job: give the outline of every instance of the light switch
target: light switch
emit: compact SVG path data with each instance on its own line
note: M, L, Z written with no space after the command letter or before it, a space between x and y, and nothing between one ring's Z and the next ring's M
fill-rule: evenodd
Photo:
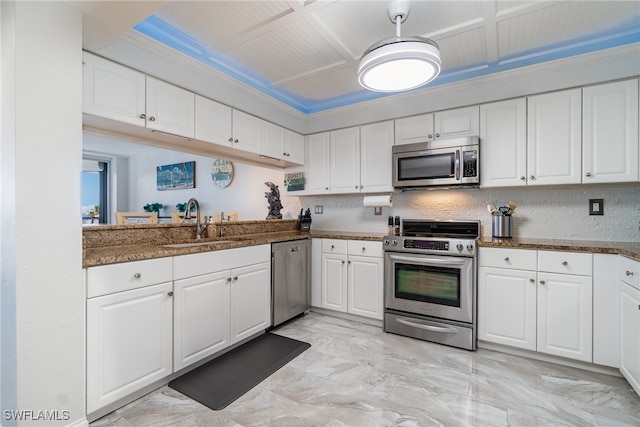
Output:
M604 213L603 199L589 199L589 215L603 215Z

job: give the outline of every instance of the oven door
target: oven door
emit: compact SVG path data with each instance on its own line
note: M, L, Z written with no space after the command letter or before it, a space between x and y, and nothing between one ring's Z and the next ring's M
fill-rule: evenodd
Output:
M475 299L475 288L474 259L469 257L441 256L385 252L385 308L388 309L469 323L474 323Z

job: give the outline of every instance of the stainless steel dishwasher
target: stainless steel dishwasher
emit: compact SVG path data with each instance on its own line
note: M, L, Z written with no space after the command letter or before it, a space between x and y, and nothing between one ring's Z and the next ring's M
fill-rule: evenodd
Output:
M311 284L311 239L302 239L300 240L290 241L272 244L272 326L274 327L304 312L310 308Z

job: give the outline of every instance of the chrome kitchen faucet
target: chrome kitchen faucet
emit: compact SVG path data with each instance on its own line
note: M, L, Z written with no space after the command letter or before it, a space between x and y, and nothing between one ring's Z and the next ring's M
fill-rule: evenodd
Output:
M190 198L186 205L186 212L184 216L184 220L192 219L191 214L190 207L193 202L196 208L196 238L197 240L201 239L203 234L207 227L207 223L201 224L201 219L199 202L194 198Z

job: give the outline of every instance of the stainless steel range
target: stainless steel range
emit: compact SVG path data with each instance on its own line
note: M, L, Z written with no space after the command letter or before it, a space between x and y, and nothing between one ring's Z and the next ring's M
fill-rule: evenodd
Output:
M471 350L476 350L477 241L480 235L480 221L451 221L406 219L401 222L401 234L386 236L382 242L385 253L385 306L384 331Z

